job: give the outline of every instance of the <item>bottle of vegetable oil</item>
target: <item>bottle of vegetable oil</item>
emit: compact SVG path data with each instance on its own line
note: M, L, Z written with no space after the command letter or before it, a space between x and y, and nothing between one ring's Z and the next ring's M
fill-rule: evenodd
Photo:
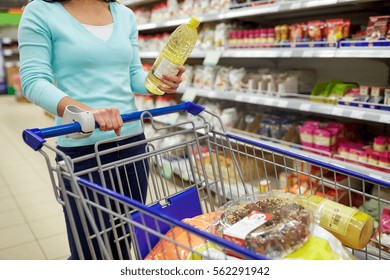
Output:
M170 36L164 48L158 58L157 58L147 76L145 83L146 88L152 93L158 95L164 94L164 92L157 87L159 85L165 86L160 80L163 75L177 75L178 71L178 67L183 65L192 51L198 38L197 28L200 24L200 20L194 16L190 19L189 23L180 25Z
M353 249L363 249L368 243L373 233L374 221L372 217L365 213L356 209L349 207L316 195L312 195L308 194L299 196L299 200L303 206L307 206L315 212L315 222L330 232L345 245Z

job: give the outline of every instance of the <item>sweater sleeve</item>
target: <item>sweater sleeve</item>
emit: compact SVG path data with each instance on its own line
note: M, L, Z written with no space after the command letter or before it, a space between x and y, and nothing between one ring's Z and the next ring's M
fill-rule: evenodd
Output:
M130 14L131 19L132 29L130 36L130 40L132 48L133 58L131 62L129 71L130 75L130 81L133 92L144 94L144 93L148 93L145 84L147 73L143 68L139 54L138 37L138 30L136 21L134 13L130 10L131 16Z
M51 65L52 51L52 36L47 21L49 17L47 8L37 1L35 1L27 5L24 11L19 25L18 34L20 61L20 74L23 93L27 99L53 114L57 116L57 106L59 102L66 94L53 85L53 77Z

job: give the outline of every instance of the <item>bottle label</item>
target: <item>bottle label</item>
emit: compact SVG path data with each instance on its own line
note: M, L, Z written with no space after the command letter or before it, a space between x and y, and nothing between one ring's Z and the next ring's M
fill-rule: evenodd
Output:
M340 204L329 200L325 200L320 210L321 215L320 220L320 225L327 229L333 231L342 235L346 235L347 229L351 219L355 214L357 210Z
M170 62L169 60L164 57L163 57L160 62L158 66L156 68L154 72L154 74L157 78L161 79L163 75L167 75L176 76L179 70L177 69L178 65L175 64Z

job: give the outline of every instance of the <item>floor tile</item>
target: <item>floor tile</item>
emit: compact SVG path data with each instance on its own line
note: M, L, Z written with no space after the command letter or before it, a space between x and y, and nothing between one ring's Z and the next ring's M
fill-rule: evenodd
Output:
M38 173L31 169L27 172L21 173L8 176L5 177L6 184L11 187L11 186L25 183L24 184L28 185L32 182L37 181L41 181L43 178Z
M0 213L5 212L16 209L18 209L18 206L14 198L12 197L7 197L5 198L0 198Z
M50 218L39 220L40 221L30 222L29 224L34 234L37 239L40 239L60 234L65 233L66 233L66 227L64 217L62 214Z
M35 239L32 232L28 226L24 224L4 229L0 229L0 249L10 248L16 245L19 245L23 243L34 241Z
M14 198L19 206L19 207L23 208L36 205L44 204L50 202L56 201L56 199L54 193L55 192L48 188L42 188L41 190L37 190L32 192L30 192L23 194L15 195Z
M6 186L1 185L1 182L0 184L0 199L7 198L12 196L12 194Z
M12 194L16 196L20 195L24 195L38 192L43 191L47 191L51 190L51 186L47 181L40 179L35 179L34 181L32 180L28 182L21 182L9 185L9 189Z
M43 252L39 245L39 243L35 241L27 243L26 243L9 248L1 250L0 251L0 260L46 260L46 257Z
M19 209L14 209L16 210L12 210L3 212L0 213L0 229L4 229L10 227L18 225L25 224L26 222L22 213Z
M42 248L44 253L47 257L47 258L51 260L61 258L65 256L69 256L70 255L69 251L69 247L66 234L62 234L55 236L38 240L39 243Z
M55 216L59 216L62 212L62 208L60 204L53 200L54 201L50 201L43 204L30 206L26 207L22 207L21 210L26 219L28 223Z

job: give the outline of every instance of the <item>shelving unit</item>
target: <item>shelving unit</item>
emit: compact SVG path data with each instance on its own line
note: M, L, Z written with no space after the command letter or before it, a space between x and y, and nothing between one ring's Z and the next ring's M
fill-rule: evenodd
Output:
M284 69L306 67L320 69L319 80L327 80L332 73L341 80L361 82L368 84L371 80L374 85L385 86L389 84L390 70L390 46L361 47L351 46L354 42L345 41L333 46L333 45L307 48L298 45L273 48L257 48L206 50L193 50L188 63L198 64L208 56L209 52L218 52L220 65L231 65L251 68L265 62L267 66L281 67ZM350 0L303 0L301 1L277 1L273 4L245 7L197 15L202 23L221 22L233 20L239 20L267 25L268 24L295 23L306 19L347 17L351 16L355 20L360 18L367 22L369 15L377 15L390 14L390 2L371 0L366 1ZM390 111L314 102L310 100L309 96L304 96L294 93L295 96L272 95L261 93L224 91L196 88L183 89L184 94L192 92L188 95L222 101L229 101L238 104L246 104L283 111L288 110L297 114L318 115L332 119L342 119L348 121L362 122L370 124L381 125L384 133L389 133ZM188 21L188 17L182 18L172 18L166 21L143 24L138 25L140 33L150 34L165 32L173 29L177 26ZM151 63L159 55L158 51L141 52L140 55L142 60ZM136 1L136 6L129 5L129 7L139 7L150 3L150 1ZM359 166L358 168L374 174L382 172ZM358 167L352 163L349 168ZM336 160L322 157L323 160Z

